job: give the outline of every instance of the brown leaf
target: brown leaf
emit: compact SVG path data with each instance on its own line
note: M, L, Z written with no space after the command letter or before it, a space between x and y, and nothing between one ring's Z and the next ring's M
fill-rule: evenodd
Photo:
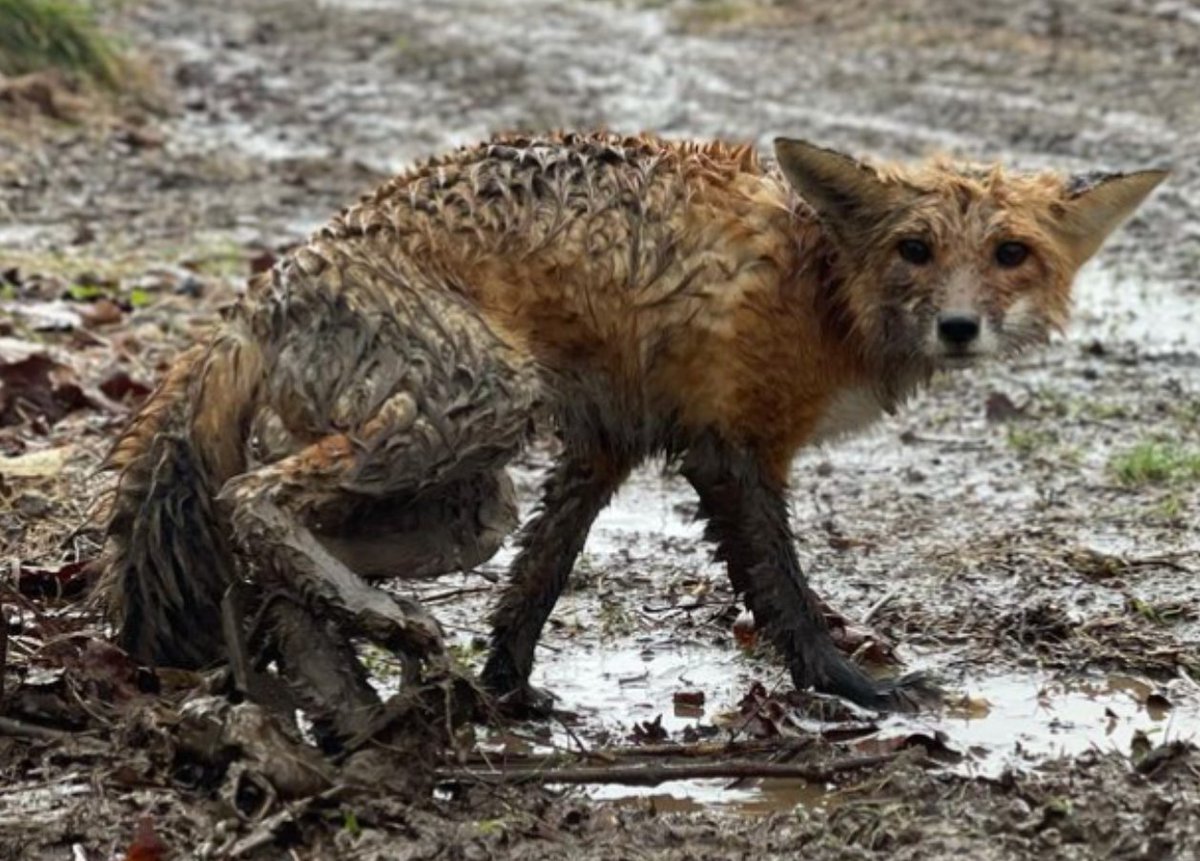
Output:
M151 386L133 378L125 371L118 369L113 372L100 383L99 389L107 397L116 402L136 404L140 402L153 391Z
M678 691L673 694L673 702L675 705L698 706L703 706L706 699L705 692L698 690L694 691Z
M111 402L100 390L81 384L75 369L68 363L69 353L52 353L42 345L20 339L0 337L0 427L20 424L27 420L41 419L47 425L52 425L68 413L81 408L100 408L113 412L122 412L121 407Z
M95 582L98 572L90 560L71 562L56 568L18 566L17 575L18 589L22 595L46 599L59 599L72 600L86 594Z
M157 835L154 828L154 819L149 815L144 815L138 819L133 840L126 853L126 861L164 861L167 851L167 846Z
M115 136L117 140L135 150L160 148L165 142L165 136L157 130L143 126L126 125L117 131Z
M123 316L123 312L119 305L107 298L101 298L81 309L80 313L86 326L93 327L107 325L120 322Z
M991 392L985 402L985 416L988 421L995 422L1003 422L1023 417L1025 413L1025 408L1017 406L1008 395L1001 392Z

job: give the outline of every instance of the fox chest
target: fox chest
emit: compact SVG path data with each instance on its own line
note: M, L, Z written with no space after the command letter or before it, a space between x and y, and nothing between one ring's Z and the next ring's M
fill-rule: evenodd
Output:
M827 442L862 432L880 420L888 411L875 390L867 387L855 387L837 392L825 402L807 442L811 444Z

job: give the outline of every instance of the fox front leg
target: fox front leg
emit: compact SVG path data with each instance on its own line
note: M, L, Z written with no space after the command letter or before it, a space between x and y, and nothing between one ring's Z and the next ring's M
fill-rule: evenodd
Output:
M744 593L756 622L787 661L794 685L840 696L871 709L911 711L931 692L914 676L894 682L876 682L839 651L832 640L818 600L801 571L788 524L787 506L780 486L775 483L754 453L710 435L699 440L688 452L681 470L700 496L702 516L707 519L706 536L717 543L717 558L726 563L734 590Z

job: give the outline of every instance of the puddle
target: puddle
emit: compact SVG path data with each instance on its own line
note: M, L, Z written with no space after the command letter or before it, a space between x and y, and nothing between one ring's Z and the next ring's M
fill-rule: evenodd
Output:
M875 743L919 733L944 736L948 748L965 755L960 763L946 767L963 775L997 777L1007 769L1030 770L1049 759L1094 749L1130 755L1136 734L1143 733L1153 746L1174 739L1196 741L1200 717L1200 701L1172 696L1169 707L1145 700L1160 689L1147 681L1120 675L1064 680L1032 672L974 679L967 685L973 701L987 703L970 715L950 710L915 718L897 716L883 719L878 733L855 744L865 753L872 752ZM584 725L571 728L575 736L585 737L603 727L616 737L613 742L621 744L631 722L661 718L661 726L673 735L687 727L710 726L720 713L731 709L763 666L751 666L725 650L686 646L671 654L667 645L656 648L589 650L544 660L536 679L559 695L561 708L579 713ZM658 810L704 807L751 815L786 810L799 805L831 805L839 801L824 788L790 780L749 780L731 787L731 780L674 781L653 787L603 786L588 789L588 796L609 801L654 799ZM701 690L707 694L703 717L679 716L671 703L674 691ZM559 748L570 749L575 742L558 729L552 738Z
M686 595L665 596L675 577L690 577L697 582L724 577L691 519L687 486L647 468L638 472L596 524L581 564L589 581L564 595L540 647L532 682L557 694L559 708L579 715L569 732L554 723L531 728L551 732L547 746L530 748L532 752L626 745L635 724L659 722L673 740L686 730L721 725L721 714L731 712L754 681L787 687L783 669L748 657L732 645L727 624L710 621L721 609ZM1037 670L990 673L978 661L961 664L951 651L914 653L901 648L909 669L932 670L952 693L968 693L977 707L917 716L891 716L879 721L879 731L850 748L865 754L876 752L874 745L914 734L943 735L949 748L965 755L959 763L946 767L966 775L996 777L1006 769L1033 770L1046 760L1092 749L1129 754L1136 734L1143 733L1152 744L1193 737L1200 722L1200 697L1177 681L1167 686L1170 709L1145 703L1163 688L1131 676L1099 674L1066 678ZM585 788L587 796L620 804L652 805L660 812L705 809L750 816L791 809L798 805L836 806L840 795L799 780L679 780L651 787L607 785ZM492 597L488 590L437 610L456 630L460 644L486 634L485 616ZM676 708L673 695L682 691L703 691L704 706ZM500 576L513 551L507 550L486 568ZM626 613L632 620L611 628L609 612ZM527 487L536 474L526 470L517 482ZM830 583L835 595L847 594L845 583ZM813 730L838 728L839 724L810 724ZM670 610L672 602L698 610Z
M1154 697L1161 689L1148 681L1118 674L1065 680L1035 673L1024 675L1011 674L969 682L970 694L987 702L975 715L944 713L933 719L888 719L883 731L920 729L945 733L951 748L968 754L958 769L964 773L996 777L1006 768L1033 768L1042 760L1079 753L1092 748L1129 755L1136 733L1144 733L1154 745L1173 739L1195 740L1200 720L1200 703L1186 700L1178 703Z
M1181 352L1200 353L1200 296L1193 296L1190 300L1170 285L1123 274L1116 270L1093 265L1085 268L1078 277L1075 290L1075 309L1069 335L1074 341L1086 342L1092 340L1133 342L1148 351L1177 350Z

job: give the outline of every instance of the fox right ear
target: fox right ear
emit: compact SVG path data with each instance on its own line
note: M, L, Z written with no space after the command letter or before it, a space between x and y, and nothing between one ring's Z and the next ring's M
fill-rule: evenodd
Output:
M814 209L825 224L838 236L845 238L872 226L887 214L895 210L898 187L884 181L874 169L840 152L819 147L805 141L780 137L774 140L775 154L782 172L794 189Z
M1168 175L1168 171L1155 169L1123 174L1094 173L1073 177L1065 186L1065 201L1055 210L1058 217L1057 227L1065 236L1080 263L1093 255L1105 240L1149 195Z

